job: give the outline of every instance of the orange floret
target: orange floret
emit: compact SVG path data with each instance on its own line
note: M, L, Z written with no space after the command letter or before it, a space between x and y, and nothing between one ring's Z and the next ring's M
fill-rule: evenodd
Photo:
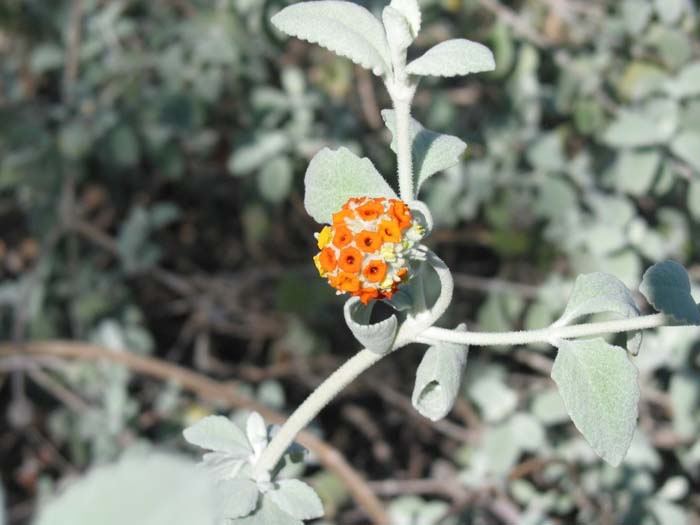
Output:
M334 232L332 244L338 248L342 248L349 244L353 239L353 234L346 226L340 225L335 227Z
M401 237L401 231L398 223L394 220L388 220L386 221L382 221L379 226L379 232L383 241L386 242L391 242L395 243L400 241Z
M349 247L341 251L338 263L339 267L346 272L355 273L359 272L363 261L363 256L361 252L355 248Z
M384 213L384 206L379 202L371 200L370 201L358 207L356 210L360 217L364 220L373 220L377 219L380 215Z
M368 253L374 253L379 250L382 243L380 233L364 230L360 232L355 236L356 246L357 244L358 248Z
M391 210L392 215L395 217L399 224L399 226L402 230L411 225L411 215L410 211L408 207L404 202L400 201L394 201Z
M332 217L334 226L340 225L344 225L346 219L350 219L355 218L355 212L350 209L344 209L332 215Z
M386 275L387 269L386 263L380 260L371 260L365 267L363 271L364 277L369 281L373 283L381 282Z
M337 264L336 256L334 250L326 246L320 253L319 257L319 261L321 266L325 272L331 272L336 268Z
M335 280L335 287L340 290L352 293L360 291L360 285L359 280L357 276L350 273L341 272Z
M380 295L379 291L374 288L362 288L359 292L360 301L364 304L368 304L370 300L377 299Z

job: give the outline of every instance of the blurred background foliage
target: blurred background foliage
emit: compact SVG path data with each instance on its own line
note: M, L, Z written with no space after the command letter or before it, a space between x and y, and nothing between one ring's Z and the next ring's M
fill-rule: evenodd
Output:
M378 111L390 105L381 85L367 72L316 47L282 37L268 22L284 0L72 0L3 0L0 9L0 339L16 344L53 339L88 341L109 349L164 359L228 382L261 403L287 413L357 347L342 322L341 302L316 275L311 260L317 226L303 210L303 173L309 160L320 147L344 145L370 158L394 185L395 161ZM447 38L464 37L488 44L496 53L497 71L465 79L425 79L416 97L414 114L426 127L462 137L470 144L462 164L427 182L422 196L433 208L438 227L428 242L454 270L459 292L446 322L487 330L542 327L559 315L576 274L597 270L615 273L635 290L646 267L667 257L680 261L700 283L700 30L698 6L693 0L424 0L423 31L414 52ZM351 387L319 419L313 430L339 449L387 503L393 523L401 525L607 523L676 525L700 523L700 333L666 329L647 335L638 363L643 384L639 428L629 455L619 470L603 465L572 427L548 375L554 353L548 348L472 351L464 394L448 421L433 424L413 412L408 399L421 349L408 349L382 363ZM5 506L8 525L32 523L37 508L70 479L94 465L111 462L138 445L185 450L179 433L185 425L217 409L171 383L155 382L114 363L7 356L0 354L0 524ZM367 522L335 475L312 462L306 473L324 498L328 523L347 524ZM363 4L379 15L384 3L370 0Z

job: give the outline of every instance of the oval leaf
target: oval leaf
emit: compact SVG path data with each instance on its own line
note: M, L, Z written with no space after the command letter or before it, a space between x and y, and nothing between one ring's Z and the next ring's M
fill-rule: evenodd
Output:
M292 479L278 481L275 485L275 488L268 493L271 500L283 511L298 519L302 520L315 519L323 516L324 512L321 500L312 487L301 481Z
M629 359L625 350L607 343L601 338L574 341L561 341L551 374L558 388L567 410L576 427L602 459L614 466L618 466L629 448L636 426L640 393L638 383L638 370Z
M259 495L257 486L255 482L249 479L236 478L222 481L217 485L217 490L221 504L221 512L223 517L231 519L245 516L254 511L257 505Z
M205 449L224 452L244 458L248 456L253 452L244 433L240 428L227 418L222 416L207 416L183 431L184 438L190 443Z
M639 316L640 312L631 293L624 283L613 275L600 272L582 275L577 278L566 308L560 319L553 324L554 327L567 325L576 319L582 316L599 313L616 313L625 318L631 318ZM641 332L637 332L629 341L628 350L635 355L638 353L641 343Z
M421 26L421 13L417 0L392 0L390 6L402 14L406 19L408 21L413 38L417 36Z
M372 324L369 323L371 312L373 307L373 303L368 306L364 306L356 296L346 301L344 308L345 319L348 326L357 340L369 350L380 355L383 355L391 351L398 327L398 322L396 316L394 315L380 322Z
M428 75L448 77L495 70L495 61L492 53L485 45L464 39L451 39L434 46L423 55L406 66L407 73L415 75Z
M319 223L331 223L333 213L339 211L349 198L365 196L370 197L384 197L392 199L398 198L393 190L375 168L369 159L358 157L346 148L335 150L324 148L316 154L309 164L305 176L305 191L304 204L308 213Z
M640 290L652 306L658 310L670 316L680 323L695 325L700 325L700 307L696 304L691 295L690 280L684 267L675 261L668 260L653 266L644 273Z
M436 421L445 417L451 409L460 391L460 387L467 361L468 353L468 345L446 343L441 343L428 348L416 372L416 380L412 396L412 402L417 411L426 418ZM466 326L462 324L456 330L465 331Z
M281 31L292 36L317 44L351 60L355 63L371 70L378 75L389 71L390 58L385 33L381 23L366 9L354 3L334 0L304 2L289 6L272 17L271 21Z
M416 190L419 190L422 184L435 173L445 170L459 163L461 156L467 148L467 144L457 137L439 133L426 129L416 120L411 118L409 134L412 145L412 152ZM393 138L390 149L397 152L395 111L391 110L383 110L381 114L387 127L391 131Z
M413 40L413 36L408 22L402 14L391 6L388 6L383 9L382 18L390 48L393 53L403 53L409 47Z

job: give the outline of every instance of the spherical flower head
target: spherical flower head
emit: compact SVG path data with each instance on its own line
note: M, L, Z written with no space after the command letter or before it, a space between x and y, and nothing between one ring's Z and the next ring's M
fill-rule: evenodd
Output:
M394 199L362 197L349 199L337 213L333 214L333 224L325 227L316 236L320 252L313 258L319 274L340 294L348 293L359 298L365 304L374 299L391 298L401 284L411 277L411 260L419 258L415 246L425 232L425 228L414 219L408 206L402 201Z

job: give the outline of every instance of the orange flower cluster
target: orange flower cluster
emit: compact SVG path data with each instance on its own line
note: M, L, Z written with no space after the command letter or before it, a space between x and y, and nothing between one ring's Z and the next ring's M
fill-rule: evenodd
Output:
M365 304L374 299L391 298L400 284L409 278L409 261L416 243L423 235L424 229L414 220L408 207L402 200L364 197L349 199L339 212L333 214L333 225L324 227L317 235L318 246L321 251L313 258L319 272L339 294L348 293L359 298Z

